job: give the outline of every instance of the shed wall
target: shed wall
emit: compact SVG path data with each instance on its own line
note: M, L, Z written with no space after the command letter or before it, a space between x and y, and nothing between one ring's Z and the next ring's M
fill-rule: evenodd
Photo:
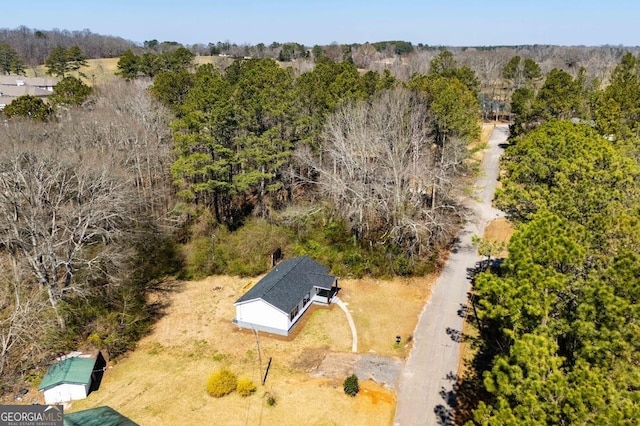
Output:
M44 391L45 404L56 404L64 402L68 402L74 400L78 400L86 398L88 394L90 384L83 385L81 384L72 384L64 383L53 387L52 387Z

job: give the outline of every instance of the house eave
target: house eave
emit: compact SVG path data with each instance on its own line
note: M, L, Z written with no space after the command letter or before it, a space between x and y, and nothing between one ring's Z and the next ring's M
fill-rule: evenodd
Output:
M237 306L253 302L260 301L261 301L269 306L273 307L275 309L285 315L288 315L288 313L272 304L262 298L257 298L253 299L239 302L235 302L234 305Z
M88 386L89 384L90 383L82 382L62 381L64 382L59 382L48 386L43 388L38 388L39 391L45 391L61 385L69 384L72 385L77 385Z

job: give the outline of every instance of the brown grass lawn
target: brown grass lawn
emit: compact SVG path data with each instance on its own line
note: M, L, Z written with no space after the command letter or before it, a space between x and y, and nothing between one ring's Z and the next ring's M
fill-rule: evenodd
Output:
M490 139L492 134L495 127L495 123L482 123L482 128L480 140L481 145L485 145L488 144L489 140Z
M256 424L273 425L307 424L312 425L388 425L392 423L395 407L395 395L390 391L370 381L361 382L362 390L356 398L347 397L342 390L342 379L312 378L307 372L315 367L328 351L349 352L351 347L351 334L344 314L337 306L313 308L291 339L260 334L259 341L262 357L258 357L256 338L251 332L239 329L231 323L234 313L233 302L257 280L215 276L201 281L183 283L169 298L170 304L165 316L158 321L152 333L141 341L136 350L107 369L100 388L85 400L74 402L70 412L107 404L142 425L211 424L234 425ZM394 349L395 334L407 339L413 332L420 312L428 296L434 276L422 279L383 281L365 279L340 281L341 291L340 296L352 312L360 336L359 351L398 356L406 356L408 348ZM259 386L256 394L244 399L235 393L219 399L210 397L205 390L206 382L211 373L222 367L229 367L240 376L248 376ZM273 360L266 384L261 386L261 374L271 356ZM277 398L276 406L267 406L265 395L268 391Z
M88 85L99 84L107 81L113 78L118 78L115 74L117 71L117 64L120 58L110 58L88 59L87 62L88 66L84 67L80 70L86 77L81 76L76 73L71 73L71 76L78 77ZM196 56L194 59L194 65L211 64L209 63L218 64L226 62L230 63L232 60L228 58L220 58L216 56ZM26 71L28 77L47 77L45 64L38 66L29 68Z
M515 231L515 229L511 223L505 218L498 218L488 223L485 229L484 236L485 239L496 241L501 241L508 242ZM506 257L508 253L507 253L506 249L497 256L499 257Z
M71 73L70 75L79 78L88 85L100 84L114 78L119 78L115 74L117 71L117 65L120 57L111 58L87 59L88 67L83 67L80 71L86 76L82 76L76 73ZM194 65L210 64L221 65L229 65L233 60L229 58L222 58L215 56L196 56L194 59ZM25 71L28 77L47 77L45 64L29 68Z
M358 334L358 352L363 353L373 353L392 356L407 357L411 346L406 344L398 348L395 344L395 336L400 335L403 342L410 342L416 324L425 302L429 297L431 287L437 277L430 276L425 278L415 279L396 279L392 282L373 280L348 280L342 283L343 290L340 295L341 299L346 303L353 316Z

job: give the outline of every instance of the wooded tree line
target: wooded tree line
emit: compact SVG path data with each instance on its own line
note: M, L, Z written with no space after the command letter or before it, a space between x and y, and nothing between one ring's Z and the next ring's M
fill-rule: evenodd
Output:
M582 71L574 77L562 71L551 70L540 88L531 88L530 109L515 109L517 127L503 158L503 185L497 194L497 205L507 212L518 228L509 245L509 255L497 273L483 273L475 281L475 303L480 328L479 351L474 362L475 375L462 385L462 389L472 388L475 395L485 395L473 414L474 424L635 424L640 416L639 300L640 244L640 167L637 107L640 103L640 69L637 57L629 53L622 58L610 77L610 84L603 88L585 83Z
M381 72L389 68L396 77L406 81L415 72L427 74L431 60L440 53L444 46L431 46L425 43L412 44L406 41L383 41L367 43L338 44L306 46L294 41L285 42L259 43L255 45L239 44L228 41L201 43L185 46L173 41L146 40L140 45L134 42L117 37L94 34L90 30L72 31L55 29L51 30L31 29L23 26L15 29L0 29L0 44L5 44L14 49L27 67L43 64L54 48L60 46L66 49L77 46L84 52L87 58L118 57L130 48L135 55L153 54L160 55L183 46L196 55L227 55L234 57L270 58L285 61L295 61L297 66L310 70L317 58L325 56L337 62L352 61L359 68ZM502 70L509 60L516 56L536 62L545 76L553 68L567 71L574 76L581 67L587 69L587 78L597 78L604 83L625 52L638 53L638 47L604 46L571 46L525 45L514 46L447 47L459 64L468 66L475 71L490 99L495 98L508 103L508 98L504 98L502 83Z
M134 54L131 48L124 52L118 63L118 74L127 80L131 80L140 77L145 77L154 78L158 73L168 71L178 71L185 70L190 67L195 56L191 51L183 47L179 47L159 54L150 52L139 55Z
M21 26L14 29L0 28L0 44L8 44L28 66L35 66L43 64L54 48L59 47L68 49L74 46L81 48L88 58L103 58L118 57L126 50L135 47L134 42L118 37L96 34L87 29L79 31L74 31L55 29L50 30L36 29Z
M149 303L147 295L166 275L178 271L179 265L166 216L173 203L170 174L171 148L167 111L146 94L146 87L140 81L129 85L123 81L116 81L99 89L89 107L59 109L54 123L12 118L0 126L0 263L4 272L0 278L0 391L5 391L51 359L52 354L90 344L105 350L112 356L124 353L148 328L159 307Z
M456 185L456 177L465 171L466 144L479 135L479 109L475 93L479 84L468 67L460 68L446 51L433 62L443 62L426 75L416 74L405 86L389 73L368 72L362 75L350 62L337 63L325 57L319 59L313 70L294 77L291 69L281 67L271 59L239 60L222 71L211 65L198 66L194 74L183 71L168 71L157 75L150 92L175 111L177 118L172 125L176 158L171 170L181 199L193 207L211 209L218 224L235 230L251 215L268 219L292 204L311 202L328 206L326 215L341 218L348 226L346 230L358 245L388 247L411 263L434 254L449 241L462 217L452 192Z

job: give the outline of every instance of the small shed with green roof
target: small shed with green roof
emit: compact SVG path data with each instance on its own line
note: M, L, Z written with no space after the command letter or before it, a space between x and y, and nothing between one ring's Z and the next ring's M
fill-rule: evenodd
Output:
M86 398L90 390L92 381L94 376L94 368L96 364L96 358L87 356L72 356L63 359L50 366L42 381L39 386L39 390L44 392L45 403L52 405Z
M137 426L139 425L110 407L104 406L95 408L64 414L63 422L64 426Z

